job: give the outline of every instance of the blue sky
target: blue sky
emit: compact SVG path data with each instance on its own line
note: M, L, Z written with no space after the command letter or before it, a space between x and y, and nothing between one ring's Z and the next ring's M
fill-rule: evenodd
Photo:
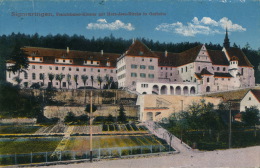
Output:
M260 47L260 1L236 0L187 0L183 1L161 0L92 0L85 1L73 0L65 0L61 1L57 0L46 1L40 0L29 0L25 1L19 0L14 1L0 0L0 34L9 34L13 32L19 32L29 34L39 33L41 35L54 34L65 34L72 35L74 34L83 35L88 38L96 37L95 38L107 36L112 33L115 37L121 37L127 39L143 37L162 42L192 42L197 41L203 43L223 43L225 28L229 28L231 44L235 43L243 47L248 42L252 48L257 49ZM53 15L44 17L36 16L24 16L18 17L15 13L36 13L50 13ZM130 12L142 14L139 16L108 16L106 12L117 13L121 12L126 13ZM76 14L89 13L96 14L96 16L57 16L56 13L78 13ZM150 13L157 13L161 13L161 15L150 15ZM15 16L11 16L14 11ZM146 17L143 13L147 13Z

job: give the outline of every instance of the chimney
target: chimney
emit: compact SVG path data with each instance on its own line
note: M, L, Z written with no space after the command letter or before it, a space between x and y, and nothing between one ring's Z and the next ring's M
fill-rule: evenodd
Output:
M69 52L69 47L67 47L67 55Z
M135 38L132 39L132 44L134 44L135 40Z
M101 50L101 55L103 55L103 50Z
M169 56L168 55L168 53L166 49L165 51L165 57Z

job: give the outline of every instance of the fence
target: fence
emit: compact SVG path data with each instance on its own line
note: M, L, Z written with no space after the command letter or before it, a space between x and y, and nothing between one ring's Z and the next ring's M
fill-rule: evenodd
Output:
M89 159L90 157L89 151L56 151L55 153L53 152L42 152L36 153L16 154L0 155L0 165L14 165L25 164L46 163L62 161L69 161L85 159ZM119 158L132 156L139 155L149 155L157 153L169 152L173 152L175 150L168 145L151 145L149 146L141 146L125 147L105 148L93 149L93 159L100 159Z

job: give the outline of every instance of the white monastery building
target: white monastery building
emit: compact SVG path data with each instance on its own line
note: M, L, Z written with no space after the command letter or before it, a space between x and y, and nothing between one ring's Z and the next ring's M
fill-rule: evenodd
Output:
M160 52L153 51L140 41L138 40L133 41L132 45L122 55L113 53L106 53L102 51L98 52L78 51L68 49L57 49L34 47L22 47L28 56L29 62L29 68L20 74L21 82L22 87L29 87L34 83L38 83L45 87L52 85L54 87L59 88L59 82L54 78L52 82L49 78L49 74L55 75L59 74L64 75L61 84L61 89L73 89L84 86L84 82L81 78L82 75L87 75L88 79L85 84L85 86L92 86L96 88L102 88L105 83L104 77L107 76L113 81L118 83L118 87L126 88L144 94L186 95L195 94L202 94L208 92L213 92L231 90L242 88L255 86L254 68L240 48L229 47L230 45L227 32L224 42L222 50L208 50L205 45L200 45L180 53ZM16 83L14 79L18 74L7 71L6 76L7 82ZM103 78L103 82L101 87L97 79L98 76ZM10 60L7 64L7 68L13 64ZM72 79L67 79L68 73ZM77 79L74 81L75 75Z

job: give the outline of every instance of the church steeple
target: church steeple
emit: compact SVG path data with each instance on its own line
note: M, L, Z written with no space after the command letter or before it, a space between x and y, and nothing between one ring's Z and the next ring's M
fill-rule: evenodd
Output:
M223 45L223 47L228 48L230 48L230 42L229 41L227 27L226 29L226 33Z

